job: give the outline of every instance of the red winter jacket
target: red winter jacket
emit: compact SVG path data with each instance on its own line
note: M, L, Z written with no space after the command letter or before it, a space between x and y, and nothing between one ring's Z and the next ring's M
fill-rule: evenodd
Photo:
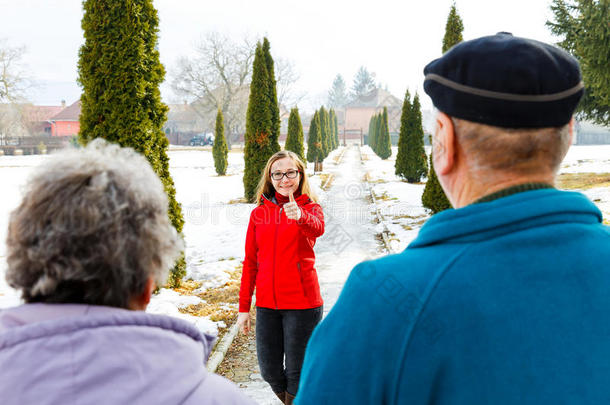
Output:
M264 197L261 204L252 211L246 237L245 255L241 281L239 305L239 312L249 312L253 291L256 286L256 306L274 309L311 309L323 305L315 267L315 256L313 248L317 237L324 233L324 217L320 205L313 202L306 194L294 198L301 209L302 217L297 221L288 219L280 206Z

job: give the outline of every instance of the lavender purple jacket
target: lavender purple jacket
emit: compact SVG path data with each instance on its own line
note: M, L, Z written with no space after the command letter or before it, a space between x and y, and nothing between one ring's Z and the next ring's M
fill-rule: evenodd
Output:
M229 381L217 375L208 373L204 365L212 346L213 338L202 334L188 323L169 317L108 307L65 304L27 304L0 312L0 401L3 405L16 404L245 404L254 404Z

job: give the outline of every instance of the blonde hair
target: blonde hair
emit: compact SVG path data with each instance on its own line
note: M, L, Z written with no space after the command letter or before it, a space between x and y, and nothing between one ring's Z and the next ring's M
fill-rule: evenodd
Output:
M257 205L261 204L262 198L263 195L268 196L275 194L275 189L272 183L270 174L272 165L277 161L284 158L291 158L300 173L300 180L298 190L301 194L306 194L315 202L317 202L317 197L309 185L308 177L306 173L306 166L294 152L285 150L277 152L269 158L258 184L255 196Z

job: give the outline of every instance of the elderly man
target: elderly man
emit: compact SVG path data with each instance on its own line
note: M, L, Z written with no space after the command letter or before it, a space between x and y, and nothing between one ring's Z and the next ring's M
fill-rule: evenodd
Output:
M433 150L434 164L440 182L455 208L433 216L422 228L418 236L403 253L360 264L352 272L335 307L314 332L307 350L300 389L295 403L304 404L598 404L610 402L610 230L602 225L602 213L582 194L554 189L554 178L572 140L572 115L584 91L577 62L568 53L543 43L502 33L461 43L426 67L424 87L438 110Z

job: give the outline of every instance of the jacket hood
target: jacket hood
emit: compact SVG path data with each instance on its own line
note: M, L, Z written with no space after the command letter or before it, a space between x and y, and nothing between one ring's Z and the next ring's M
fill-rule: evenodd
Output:
M466 242L486 239L511 232L552 223L565 222L602 223L602 215L599 209L583 194L575 192L560 191L555 189L544 189L523 192L489 202L473 204L462 208L446 210L435 215L427 221L421 229L416 239L410 244L408 248L416 248L443 242ZM536 200L536 204L531 203Z

